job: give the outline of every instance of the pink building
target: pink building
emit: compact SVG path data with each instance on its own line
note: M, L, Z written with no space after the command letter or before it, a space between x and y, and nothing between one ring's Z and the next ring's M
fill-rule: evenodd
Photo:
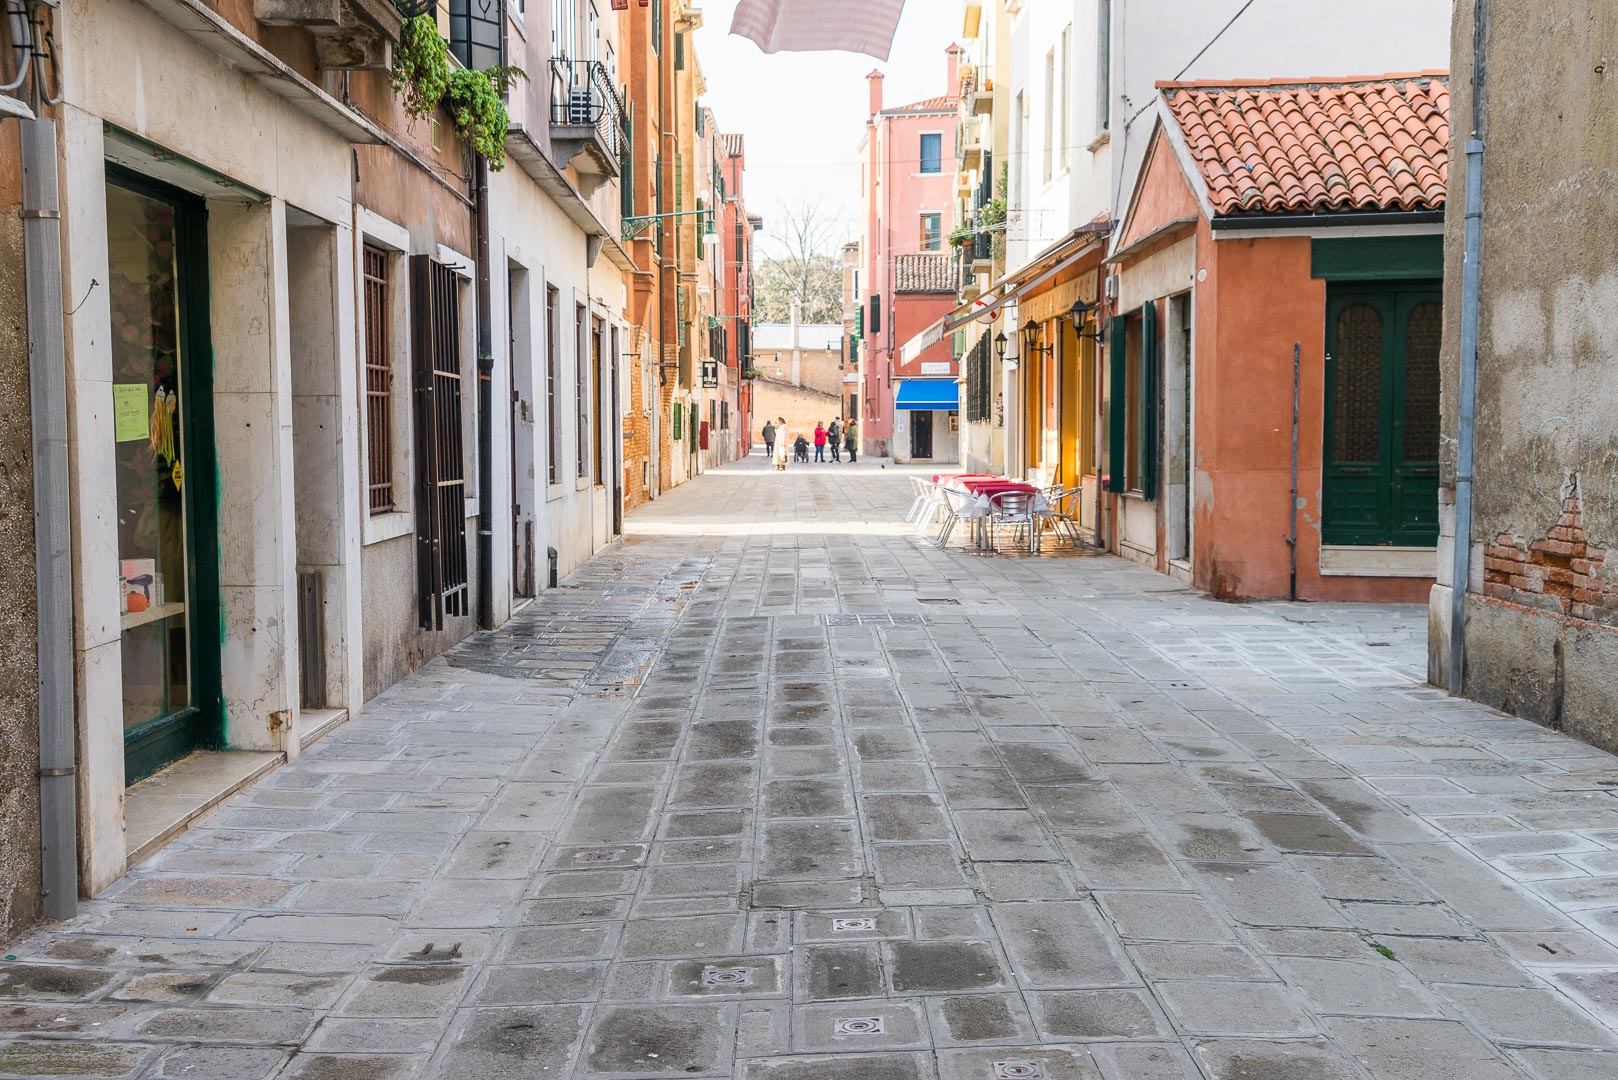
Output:
M883 108L882 73L869 74L869 117L861 148L863 300L858 321L863 357L862 443L864 452L904 460L954 461L958 450L953 427L956 374L948 338L901 364L898 350L907 337L953 305L954 291L949 282L948 235L954 224L955 151L962 48L952 44L946 51L945 94L899 107ZM933 291L916 291L917 280L937 282ZM930 265L935 252L939 266Z

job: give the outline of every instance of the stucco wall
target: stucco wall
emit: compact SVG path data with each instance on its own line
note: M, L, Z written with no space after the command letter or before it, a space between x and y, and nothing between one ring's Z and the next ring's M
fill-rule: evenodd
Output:
M6 941L40 916L37 688L32 463L26 323L17 145L14 124L0 127L0 135L7 136L0 151L0 395L13 404L0 417L0 549L7 553L0 565L0 693L0 941Z
M1618 36L1618 9L1604 0L1542 0L1533 4L1489 4L1483 138L1486 144L1474 476L1473 589L1468 605L1466 694L1615 750L1618 742L1618 559L1595 555L1618 544L1618 425L1611 406L1618 379L1618 111L1618 76L1610 46ZM1473 2L1460 0L1455 5L1451 191L1457 195L1446 228L1446 319L1443 371L1445 526L1453 537L1454 440L1457 434L1463 222L1459 198L1465 189L1464 143L1471 127ZM1556 534L1568 495L1576 495L1589 565L1581 576L1582 597L1558 597L1551 574L1511 576L1509 551L1527 554L1569 539ZM1447 683L1448 546L1442 580L1433 597L1435 624L1432 678ZM1571 617L1574 603L1586 603L1593 618Z

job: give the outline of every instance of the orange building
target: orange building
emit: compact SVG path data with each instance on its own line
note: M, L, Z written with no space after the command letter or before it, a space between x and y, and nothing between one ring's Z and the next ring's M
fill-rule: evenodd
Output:
M1143 169L1112 241L1112 308L1101 388L1105 483L1103 533L1111 550L1223 597L1417 602L1427 596L1436 568L1442 239L1449 143L1447 75L1432 72L1332 82L1163 83Z

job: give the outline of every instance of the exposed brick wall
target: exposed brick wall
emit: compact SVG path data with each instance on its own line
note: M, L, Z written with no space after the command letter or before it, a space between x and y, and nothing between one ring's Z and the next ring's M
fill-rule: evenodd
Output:
M1573 476L1564 488L1560 517L1543 538L1526 541L1505 531L1484 547L1485 594L1492 598L1567 616L1574 619L1618 625L1618 588L1599 577L1608 551L1589 545L1584 529L1578 476Z

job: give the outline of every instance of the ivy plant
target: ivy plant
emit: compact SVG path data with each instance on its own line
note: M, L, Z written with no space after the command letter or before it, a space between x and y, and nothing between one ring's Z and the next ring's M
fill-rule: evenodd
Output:
M398 43L394 46L391 79L394 90L402 95L404 108L407 114L418 119L434 112L442 100L450 83L451 69L448 57L448 46L430 15L420 14L404 21Z
M506 66L477 71L459 68L451 72L444 100L456 130L472 149L486 158L492 171L503 168L505 161L505 143L509 121L508 111L502 96L517 78L527 78L520 68Z

